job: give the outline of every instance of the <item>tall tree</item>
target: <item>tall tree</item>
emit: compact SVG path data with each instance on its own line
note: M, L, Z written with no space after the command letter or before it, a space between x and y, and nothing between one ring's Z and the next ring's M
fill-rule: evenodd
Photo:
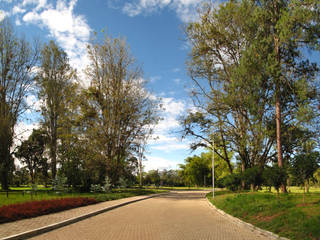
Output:
M316 64L310 62L303 52L307 47L311 50L319 50L320 29L319 8L319 1L315 0L304 1L294 0L290 1L286 0L281 0L263 1L256 1L258 20L261 26L257 32L257 38L255 43L260 52L268 57L266 67L272 89L272 93L275 105L275 114L276 132L277 152L278 164L280 168L284 166L283 158L282 131L281 129L285 122L294 122L294 124L300 123L312 118L314 111L311 107L312 101L316 96L315 80L318 69ZM272 48L268 49L263 48L262 44L267 44ZM284 183L282 186L282 192L286 191Z
M231 1L221 5L218 9L209 4L202 9L200 21L189 24L186 30L187 36L193 47L188 64L190 76L195 84L192 95L197 112L192 112L184 119L185 133L196 137L201 141L195 142L194 147L205 145L209 148L213 134L217 146L223 148L221 152L216 151L228 164L230 171L232 171L230 159L227 152L231 150L236 152L241 160L243 169L258 164L262 165L269 160L273 155L272 151L273 138L265 138L269 134L267 126L269 109L268 100L269 92L263 66L263 56L252 58L246 51L254 51L253 43L258 25L255 21L255 5L249 1Z
M42 130L36 130L34 129L32 133L27 140L23 141L15 154L15 156L21 160L21 162L27 166L31 179L32 184L34 184L37 177L38 173L41 168L46 167L46 159L44 159L43 154L45 149L46 141L47 137L45 132Z
M248 167L258 164L263 165L277 155L279 167L283 167L283 152L285 147L281 142L291 134L283 134L286 127L290 133L294 132L296 126L304 130L315 116L315 111L318 82L316 76L318 69L316 65L310 62L303 52L308 47L312 50L319 50L319 3L315 1L253 1L230 1L223 4L217 9L213 9L210 5L204 8L199 22L188 24L187 35L193 46L189 66L189 71L198 91L193 91L199 111L198 116L192 113L187 121L186 132L206 140L203 135L209 136L213 130L222 140L227 138L228 147L234 148L242 161L243 167ZM195 134L194 128L189 131L192 124L200 127L200 134ZM281 191L285 191L284 184Z
M38 97L44 103L41 109L41 113L43 117L43 124L48 133L50 154L52 177L54 179L56 175L57 159L57 144L59 136L58 135L59 122L61 117L65 112L66 108L64 103L66 98L70 93L68 90L75 76L75 72L71 67L66 53L59 47L58 47L54 41L50 41L49 45L45 44L41 53L41 67L37 76L37 82L39 89Z
M8 173L12 170L14 165L11 151L14 135L14 128L19 118L28 107L25 101L26 96L30 93L30 89L33 85L33 70L38 60L38 52L36 43L33 48L22 38L17 37L9 21L6 19L0 22L0 179L2 187L4 190L8 189Z
M87 122L86 133L90 140L99 148L105 159L108 174L113 184L117 184L121 170L126 164L125 161L131 158L136 149L135 144L137 140L149 135L152 130L152 126L158 119L156 112L157 109L156 104L144 87L141 68L136 65L135 60L131 55L124 40L115 38L115 39L107 37L101 42L95 42L90 45L88 49L90 64L86 71L88 79L92 82L88 90L84 93L88 101L83 107L84 113L87 117Z

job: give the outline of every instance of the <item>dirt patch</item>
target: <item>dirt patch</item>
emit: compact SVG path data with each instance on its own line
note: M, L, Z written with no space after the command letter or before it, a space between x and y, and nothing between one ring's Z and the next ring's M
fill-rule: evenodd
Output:
M265 216L259 215L253 217L258 221L263 222L269 222L273 220L275 218L282 215L283 213L284 212L280 212L273 215L269 216Z

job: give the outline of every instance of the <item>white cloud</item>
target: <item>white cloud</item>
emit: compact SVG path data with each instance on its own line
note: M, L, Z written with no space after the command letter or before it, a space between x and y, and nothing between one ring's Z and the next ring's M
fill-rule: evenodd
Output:
M197 10L202 4L203 0L133 0L135 1L125 3L122 9L123 12L129 16L133 17L142 14L150 14L161 10L165 8L169 9L174 10L181 21L186 22L194 21L197 17Z
M30 95L26 97L26 104L27 104L29 109L27 113L30 113L34 111L40 111L41 109L42 103L37 97L33 95Z
M185 140L182 141L178 135L177 137L177 132L180 128L179 118L186 110L187 105L181 100L177 100L173 98L167 98L162 98L161 102L163 106L163 112L161 116L162 118L159 123L155 126L153 135L149 142L150 149L155 150L160 150L166 152L166 153L178 150L185 150L189 149L189 143Z
M161 79L161 76L154 76L150 77L150 82L153 83Z
M177 84L178 84L182 81L181 80L180 78L176 78L175 80L174 78L174 82Z
M84 68L89 62L87 54L87 45L90 39L91 29L89 26L85 17L74 13L74 9L77 3L77 0L57 0L56 5L49 4L46 0L24 0L21 4L16 5L13 9L13 13L17 16L16 23L21 25L21 20L28 24L33 24L46 29L49 31L49 37L55 39L60 46L66 51L70 60L70 64L81 73ZM88 82L83 84L88 85Z
M10 16L10 13L0 9L0 21L1 21L6 17Z
M40 125L38 122L34 122L29 124L25 122L21 121L15 126L15 128L14 145L16 146L20 145L21 141L26 140L31 134L33 129L38 129Z
M12 14L15 14L24 13L26 10L22 8L21 7L16 5L17 6L14 6L12 10Z
M173 169L177 168L177 164L173 163L173 162L165 158L157 156L146 156L147 159L148 160L143 162L144 166L145 164L144 171L154 170L159 169L157 170L169 169Z

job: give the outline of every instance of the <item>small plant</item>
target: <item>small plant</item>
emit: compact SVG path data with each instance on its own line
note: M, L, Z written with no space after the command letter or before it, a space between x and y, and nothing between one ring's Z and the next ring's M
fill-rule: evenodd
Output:
M119 180L119 184L120 188L127 188L128 186L128 181L124 178L121 177Z
M63 191L63 193L66 189L67 178L63 176L55 176L57 177L53 180L52 187L54 191Z
M104 188L105 192L106 192L110 191L112 186L110 178L107 176L105 178L105 183Z
M94 193L98 193L105 192L105 188L99 184L91 184L90 188L90 192Z

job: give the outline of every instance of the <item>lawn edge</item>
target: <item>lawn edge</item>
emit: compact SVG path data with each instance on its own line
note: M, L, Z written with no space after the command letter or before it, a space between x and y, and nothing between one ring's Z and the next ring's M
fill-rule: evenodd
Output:
M17 240L30 238L50 231L69 225L83 220L97 215L117 208L133 203L148 199L159 196L164 195L169 193L166 192L164 193L159 193L145 196L139 199L136 199L122 203L106 207L102 209L91 212L72 218L56 223L52 224L39 228L34 229L24 232L6 237L1 240Z
M272 232L262 229L251 224L243 221L242 220L231 215L218 208L206 197L207 202L210 208L211 208L219 213L224 216L230 219L234 222L240 225L247 227L252 231L258 232L260 234L269 238L275 239L286 240L291 240L289 239L284 237L280 237L280 236Z

